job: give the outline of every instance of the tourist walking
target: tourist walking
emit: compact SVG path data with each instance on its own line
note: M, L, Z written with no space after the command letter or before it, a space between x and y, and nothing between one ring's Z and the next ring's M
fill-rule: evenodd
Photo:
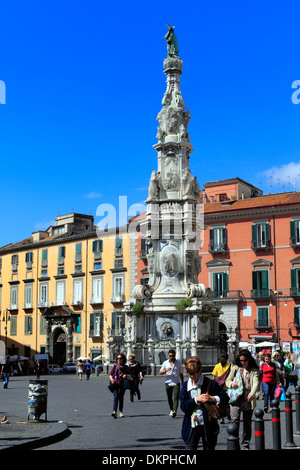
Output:
M6 356L6 359L4 363L1 368L1 376L3 379L3 388L6 389L8 388L9 379L13 374L13 369L11 361L9 356Z
M130 353L129 357L128 366L130 370L130 372L131 380L127 383L129 384L130 398L130 402L134 402L134 397L136 393L138 400L142 399L141 398L141 393L139 387L140 383L144 378L142 373L141 364L137 361L135 359L135 355Z
M265 362L261 365L260 370L262 386L263 391L264 395L264 410L266 414L268 411L268 407L269 403L271 403L274 398L275 391L276 385L282 386L281 385L276 365L275 363L271 361L271 355L267 353L265 356ZM272 409L270 406L270 412Z
M196 451L201 438L203 445L203 450L214 450L216 445L219 431L218 420L214 417L210 417L209 408L213 405L227 406L229 398L224 389L214 380L212 380L206 376L202 375L202 367L201 360L196 356L192 356L185 361L186 372L189 376L188 380L183 383L180 393L180 406L184 414L181 433L187 449Z
M181 361L177 360L175 356L175 351L171 348L168 353L169 359L163 362L160 371L160 375L166 375L165 385L168 402L170 410L170 415L173 419L176 417L179 401L180 383L183 383L183 371Z
M280 351L276 351L272 354L271 358L272 362L276 365L278 376L279 374L279 380L281 384L281 385L284 389L285 383L285 372L283 362L281 358L281 356Z
M126 356L122 353L118 353L116 358L116 362L113 366L110 372L109 377L111 382L114 386L113 395L113 410L111 415L115 418L117 418L117 411L119 406L119 417L124 417L123 411L124 401L124 395L127 388L127 374L130 374L130 370L126 363Z
M294 357L292 353L289 353L286 358L284 362L285 376L285 383L284 387L285 393L290 385L294 385L296 387L298 380L297 371L297 367L294 363Z
M39 359L37 359L35 367L36 377L38 379L39 379L42 372L42 369L43 367Z
M81 381L83 376L84 370L84 362L80 359L78 363L77 369L78 371L78 375Z
M214 368L212 373L213 377L213 381L214 380L226 391L227 387L225 383L227 377L232 367L232 366L228 361L228 354L226 353L222 353L220 357L220 361ZM220 423L223 424L225 423L225 419L221 417Z
M241 448L244 450L249 450L252 431L251 423L253 411L256 406L256 393L259 387L259 369L255 360L247 349L243 349L236 358L235 364L232 368L226 381L226 385L228 389L233 388L233 389L238 387L236 375L240 373L243 385L243 390L242 394L230 407L231 423L237 424L238 428L240 427L241 413L243 413L243 428L241 444Z
M89 359L85 362L85 367L86 379L89 380L91 372L92 366L92 364Z

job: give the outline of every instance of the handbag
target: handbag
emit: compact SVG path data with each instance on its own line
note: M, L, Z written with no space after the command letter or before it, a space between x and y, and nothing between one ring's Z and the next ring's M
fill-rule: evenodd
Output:
M278 386L275 391L275 396L276 398L280 398L282 393L282 388Z
M209 402L205 402L207 403L203 403L207 411L209 421L210 421L214 419L218 419L228 417L230 416L230 410L228 405L220 405L215 403ZM209 384L206 392L208 395L210 387L211 381L210 379Z
M111 381L109 381L108 385L108 389L111 390L109 391L113 393L116 387L115 383L114 385Z
M280 401L282 402L286 400L286 398L285 391L283 387L281 387L281 392Z
M238 387L236 388L230 388L226 390L226 392L229 397L229 404L232 405L236 402L238 398L242 396L243 392L243 383L240 371L239 370L237 367L235 377L235 382L237 383Z

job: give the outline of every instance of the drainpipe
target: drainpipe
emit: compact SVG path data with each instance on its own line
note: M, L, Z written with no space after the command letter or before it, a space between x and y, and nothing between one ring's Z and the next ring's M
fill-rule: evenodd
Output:
M273 213L273 237L274 257L274 274L275 292L276 292L275 296L275 300L276 330L277 342L278 342L280 346L280 335L279 316L279 310L278 306L279 298L277 294L277 272L276 251L276 246L275 225L275 217Z

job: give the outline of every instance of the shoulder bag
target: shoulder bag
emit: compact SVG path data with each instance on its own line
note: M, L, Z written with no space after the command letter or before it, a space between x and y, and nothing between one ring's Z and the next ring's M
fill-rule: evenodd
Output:
M204 403L203 403L208 413L208 418L210 422L213 419L218 419L228 417L230 416L230 410L228 405L223 406L216 403L208 402ZM209 394L210 384L211 386L211 381L209 378L209 382L208 387L206 393Z
M229 397L229 404L232 405L236 402L238 398L242 396L243 392L243 383L241 375L239 368L237 368L236 371L235 378L234 376L235 381L238 385L238 387L236 388L228 388L226 391L226 392Z

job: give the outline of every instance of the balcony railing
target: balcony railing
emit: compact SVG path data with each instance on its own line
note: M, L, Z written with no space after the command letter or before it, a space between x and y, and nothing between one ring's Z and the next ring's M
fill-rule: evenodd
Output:
M255 289L251 290L251 297L255 299L268 299L272 297L272 290L270 289Z
M294 287L290 289L290 296L295 297L300 297L300 288Z
M270 240L265 240L267 241L252 241L251 243L251 247L254 251L257 250L261 250L259 249L265 250L269 249L271 247L271 243Z
M269 329L269 330L274 328L274 325L272 321L268 318L266 319L264 319L254 320L254 328L258 330L265 329Z
M223 290L225 291L214 291L214 297L217 298L236 299L240 299L242 296L242 290L228 291Z
M121 294L117 295L113 295L111 298L111 302L113 303L117 303L124 302L125 300L125 296L124 294Z
M209 252L216 253L221 253L226 251L226 243L214 243L209 245Z
M290 237L290 246L296 248L296 247L300 247L300 240L297 239L297 237Z

